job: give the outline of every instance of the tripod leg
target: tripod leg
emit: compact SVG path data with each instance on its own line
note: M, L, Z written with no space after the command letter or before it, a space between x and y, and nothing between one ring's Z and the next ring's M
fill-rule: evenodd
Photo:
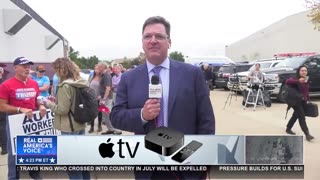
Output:
M265 110L266 108L264 100L263 93L262 91L261 91L262 104L264 107Z
M230 90L231 99L230 97L229 107L231 105L232 95L233 97L233 92L235 88L235 83L233 83L232 86L232 87Z
M236 99L237 102L238 91L236 89L235 93Z
M230 94L229 94L225 102L224 109L225 109L227 103L230 97Z
M259 89L256 95L256 97L254 107L254 112L255 110L259 99L260 93L261 92L260 89Z
M245 103L244 108L245 111L249 98L250 94L251 96L251 91L248 91L248 92Z

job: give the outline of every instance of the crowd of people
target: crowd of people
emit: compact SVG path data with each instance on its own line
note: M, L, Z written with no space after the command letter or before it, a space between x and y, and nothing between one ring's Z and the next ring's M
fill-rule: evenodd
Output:
M24 57L18 57L13 62L15 73L14 77L9 77L6 81L1 77L5 70L0 67L0 106L1 110L0 115L0 139L1 155L8 154L9 179L18 179L19 175L15 167L15 158L11 151L11 144L9 131L9 127L7 121L7 114L14 114L25 113L30 119L32 116L32 112L39 109L44 116L46 109L51 109L55 114L54 129L59 130L62 135L81 135L85 134L86 124L82 124L72 120L73 129L71 129L69 118L66 112L74 108L75 90L69 85L74 85L80 87L90 87L95 90L97 103L100 106L106 106L110 112L115 101L117 87L120 81L123 70L122 65L116 64L111 69L108 64L101 62L95 65L94 72L87 80L80 77L80 69L74 62L67 58L59 58L52 63L52 67L55 73L52 79L52 85L51 90L49 77L45 75L46 70L45 66L41 65L36 66L34 72L31 69L33 62ZM98 132L102 132L102 122L107 126L107 131L100 134L122 134L120 130L113 128L109 117L109 113L104 113L100 111L98 117ZM69 172L70 178L91 178L87 173L82 174ZM30 176L37 180L40 176L38 171L30 171ZM89 123L91 127L88 133L94 133L94 121ZM40 102L36 99L41 96L44 100Z

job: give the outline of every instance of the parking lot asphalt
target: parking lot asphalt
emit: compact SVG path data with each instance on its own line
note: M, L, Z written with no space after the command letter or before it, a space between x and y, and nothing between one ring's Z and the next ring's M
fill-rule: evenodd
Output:
M265 109L261 107L257 107L255 112L250 107L244 110L242 104L242 96L233 96L231 102L228 101L224 110L225 102L230 92L222 90L216 89L210 92L210 96L214 111L216 120L216 134L219 135L286 135L285 130L286 124L292 113L292 110L289 111L287 119L284 119L285 115L286 105L274 102L271 107ZM314 118L306 118L310 133L316 138L311 142L304 141L304 151L305 179L310 180L316 180L320 179L320 159L318 154L320 149L320 117ZM0 156L0 179L7 179L7 155L3 156ZM107 173L103 173L99 172L99 174L91 174L92 179L108 179L113 178ZM68 179L67 175L64 173L58 173L60 174L43 177L45 179ZM118 175L114 178L121 179L134 178L132 173ZM298 121L293 128L293 131L297 133L297 135L303 135L303 133L299 126ZM314 98L311 100L320 106L320 98ZM24 174L21 179L30 179L29 176ZM130 134L128 131L123 134ZM214 177L211 174L210 177Z

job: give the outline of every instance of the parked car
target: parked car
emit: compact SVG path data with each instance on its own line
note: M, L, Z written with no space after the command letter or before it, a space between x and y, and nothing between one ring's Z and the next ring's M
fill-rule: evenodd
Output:
M304 65L308 68L309 84L309 90L311 96L316 95L320 95L320 54L317 55L300 57L295 57L287 58L279 63L273 68L261 70L265 75L266 80L265 84L266 88L270 89L271 93L271 96L277 99L281 102L284 102L284 95L287 91L287 87L284 84L286 80L290 77L294 77L296 75L296 71L298 67Z
M232 89L232 87L236 87L237 88L232 90L236 91L243 91L247 88L248 78L247 78L250 72L255 69L255 64L259 63L260 64L260 68L261 70L274 67L280 62L285 59L281 59L277 58L279 59L273 59L259 60L250 62L251 66L252 65L248 71L232 74L229 78L228 85L227 85L229 89ZM241 84L238 86L233 86L233 82L234 84L236 82Z
M89 77L93 75L94 70L90 69L81 69L80 72L81 79L82 78L86 80L89 80Z
M217 88L223 88L226 90L228 90L228 86L229 76L230 76L235 73L241 72L248 71L248 70L252 65L253 64L243 63L240 63L236 64L232 64L224 65L220 68L215 81L215 84Z
M80 72L80 77L85 80L89 80L90 75L82 72Z

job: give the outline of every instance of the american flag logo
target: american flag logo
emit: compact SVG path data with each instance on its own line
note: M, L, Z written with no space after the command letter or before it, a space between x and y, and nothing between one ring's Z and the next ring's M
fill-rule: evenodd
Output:
M43 143L52 143L52 138L43 138Z

